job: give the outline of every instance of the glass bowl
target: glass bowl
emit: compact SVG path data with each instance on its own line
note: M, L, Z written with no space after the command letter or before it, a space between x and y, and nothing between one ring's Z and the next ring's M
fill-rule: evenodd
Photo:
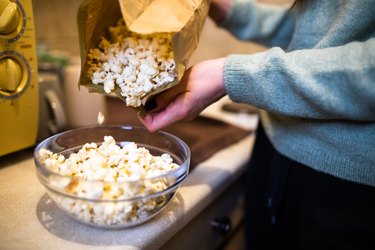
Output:
M187 177L189 171L190 157L190 150L186 143L177 137L162 131L150 133L143 127L125 126L96 126L71 130L49 137L37 145L34 152L34 158L38 178L45 187L48 194L58 207L76 220L86 224L103 228L125 228L135 226L145 222L157 215L170 201L174 196L183 180ZM60 154L67 158L72 154L78 152L85 144L95 142L99 147L103 142L105 136L112 136L118 146L123 147L133 141L139 147L145 147L154 157L167 153L179 167L162 174L130 180L101 181L84 179L80 177L59 174L46 165L40 153L44 149ZM102 192L112 192L116 195L104 197L96 194ZM81 191L77 192L78 186Z

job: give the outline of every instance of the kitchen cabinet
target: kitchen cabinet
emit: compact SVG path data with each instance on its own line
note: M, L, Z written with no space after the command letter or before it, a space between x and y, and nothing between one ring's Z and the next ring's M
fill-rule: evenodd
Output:
M244 240L244 217L245 213L244 208L244 197L245 175L242 175L233 183L218 197L206 208L185 226L162 247L163 250L171 250L175 249L184 250L188 250L192 249L199 250L215 249L228 250L238 250L245 249Z

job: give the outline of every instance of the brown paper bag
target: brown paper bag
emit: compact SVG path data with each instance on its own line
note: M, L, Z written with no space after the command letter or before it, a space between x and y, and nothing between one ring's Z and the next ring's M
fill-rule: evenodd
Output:
M79 85L87 87L90 91L105 94L101 87L93 84L86 73L89 68L88 61L88 51L97 47L102 37L108 38L108 28L115 25L119 18L123 18L128 29L132 32L140 34L167 33L172 33L172 44L177 70L177 80L160 89L157 89L147 95L144 99L175 85L181 78L188 64L190 58L198 45L199 37L208 13L209 4L209 0L88 0L81 5L78 14L78 24L82 64ZM119 97L123 99L118 90L113 92Z

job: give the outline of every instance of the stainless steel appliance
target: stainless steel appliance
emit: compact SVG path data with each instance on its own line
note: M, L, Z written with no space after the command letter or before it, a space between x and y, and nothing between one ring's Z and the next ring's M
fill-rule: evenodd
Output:
M61 66L45 63L40 63L38 68L39 74L39 120L38 133L37 140L40 141L48 137L64 130L67 126L67 119L65 106L64 75L64 71Z

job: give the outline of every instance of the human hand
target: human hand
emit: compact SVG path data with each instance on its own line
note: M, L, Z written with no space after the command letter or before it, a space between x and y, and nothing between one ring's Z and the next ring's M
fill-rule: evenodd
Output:
M217 23L219 23L225 20L225 19L228 15L232 7L232 0L211 0L209 12L209 16Z
M149 111L144 118L140 118L140 120L150 132L154 132L162 128L180 120L191 120L195 117L208 106L226 95L226 91L224 85L224 62L225 58L218 58L220 59L209 60L196 64L187 70L181 80L177 85L158 94L158 95L145 106L156 106L153 110Z

